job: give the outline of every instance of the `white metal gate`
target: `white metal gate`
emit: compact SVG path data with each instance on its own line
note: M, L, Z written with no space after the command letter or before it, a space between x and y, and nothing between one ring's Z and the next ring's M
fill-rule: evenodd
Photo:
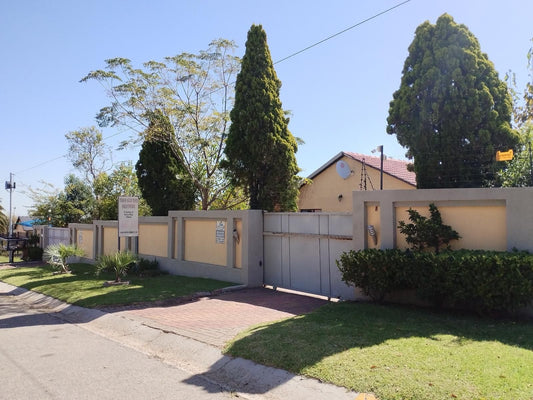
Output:
M352 250L352 240L353 224L351 214L343 213L264 213L264 220L263 238L264 246L264 284L321 295L333 298L353 299L355 295L353 288L342 282L336 261L344 251Z
M70 232L69 228L49 227L45 226L42 231L42 243L44 249L50 245L61 244L70 244Z

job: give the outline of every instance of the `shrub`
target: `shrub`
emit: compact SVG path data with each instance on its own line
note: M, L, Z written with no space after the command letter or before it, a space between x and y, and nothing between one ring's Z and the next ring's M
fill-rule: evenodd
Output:
M27 250L27 259L30 261L37 261L42 260L44 251L41 247L28 247Z
M71 273L67 262L68 257L75 256L83 256L85 251L73 245L57 244L48 246L44 251L43 257L45 261L53 267L57 269L62 273Z
M130 267L130 271L142 277L145 276L157 276L163 273L159 268L159 263L156 259L150 260L140 257L134 265Z
M467 309L481 314L508 313L529 305L533 300L533 255L526 252L503 252L470 250L448 251L437 254L425 252L368 249L343 253L337 263L344 281L362 289L363 293L378 301L382 301L385 296L397 290L408 289L415 289L419 298L431 302L434 306L459 309Z
M115 273L115 282L121 282L121 277L126 275L129 268L136 263L137 259L136 255L126 251L127 252L117 252L113 254L99 256L96 266L97 276L103 271L111 271Z
M407 265L408 258L402 250L390 249L385 250L371 249L366 250L345 252L341 256L340 260L337 260L337 265L341 272L343 281L356 287L361 288L364 294L377 301L383 301L385 296L395 290L410 286Z
M459 234L448 225L443 224L441 215L437 207L433 203L429 205L430 219L419 214L417 210L409 209L408 211L410 223L408 224L403 221L399 222L398 227L401 233L405 235L407 243L411 245L413 250L422 250L426 248L434 248L435 252L438 254L442 246L449 248L449 242L460 238Z
M531 303L533 299L533 256L525 252L505 252L462 250L455 252L446 252L434 257L433 261L428 266L419 276L420 280L417 285L420 297L432 301L434 305L463 309L467 309L484 314L491 313L512 312Z

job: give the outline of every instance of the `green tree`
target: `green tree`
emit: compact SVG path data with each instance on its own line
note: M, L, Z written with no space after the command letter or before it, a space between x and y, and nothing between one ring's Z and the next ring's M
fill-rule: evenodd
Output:
M496 185L500 185L506 187L516 187L533 186L533 112L533 47L531 47L527 53L527 67L529 79L522 93L517 87L515 74L510 71L506 77L507 82L510 83L509 89L513 100L513 116L514 122L520 133L520 144L512 160L508 162L504 162L504 167L497 173Z
M513 159L507 162L501 162L506 165L497 174L496 180L495 182L497 186L508 187L522 187L533 186L533 172L532 168L533 160L533 120L522 124L520 128L521 138L519 149L514 155Z
M514 121L516 126L521 127L524 123L533 122L533 45L527 53L527 67L529 79L522 93L517 87L515 72L509 71L506 75L506 81L510 84L509 89L512 96L514 105L513 110ZM533 42L533 37L530 41Z
M252 25L248 33L245 55L242 60L242 68L236 79L235 104L230 114L232 123L230 127L225 150L227 161L223 164L235 185L243 187L250 197L250 209L290 211L297 210L298 179L297 174L299 170L295 157L297 142L288 129L288 120L285 116L279 95L281 83L275 72L267 42L266 34L261 25Z
M121 196L131 196L139 198L139 216L151 215L151 211L145 199L143 199L139 188L136 174L131 163L122 163L109 175L105 173L101 173L96 179L94 187L94 191L97 196L97 203L96 208L100 219L105 220L118 220L118 198Z
M495 171L502 167L495 162L495 153L515 148L518 142L518 135L510 126L512 103L505 83L499 79L492 63L481 50L478 41L465 25L455 23L451 16L443 14L434 25L426 21L417 28L415 37L409 48L409 53L404 65L400 88L394 93L389 110L387 133L396 135L399 143L407 149L406 157L414 159L413 168L417 176L417 187L424 188L480 187L493 179Z
M30 210L30 215L41 218L53 226L60 227L65 227L70 223L91 223L94 206L94 198L92 194L92 189L88 184L72 174L66 176L64 182L65 186L63 190L55 189L50 184L38 190L29 189L33 200L33 205Z
M153 215L167 215L169 210L194 210L196 198L196 189L179 158L174 157L171 146L169 142L175 140L174 129L167 117L157 110L151 117L151 121L139 154L139 159L135 167L140 189L145 200L151 208ZM161 140L162 136L169 140Z
M158 138L169 143L175 157L184 167L197 189L201 208L205 210L211 208L214 203L233 189L219 166L222 156L229 123L229 110L231 109L233 92L232 83L239 66L239 59L232 54L236 45L231 41L220 39L211 42L208 49L197 54L184 53L171 57L166 57L163 62L150 61L143 64L144 69L133 67L130 60L123 58L106 59L106 69L90 72L82 81L97 80L104 86L111 100L111 104L101 109L97 117L100 126L121 125L137 131L141 135L137 139L144 139L149 126L151 114L157 109L170 120L175 132L175 138L165 137ZM244 200L236 198L233 204L237 204Z
M65 135L69 146L68 157L74 167L82 172L87 183L92 184L99 174L108 170L107 166L111 164L111 155L109 146L106 145L103 139L102 134L96 127L89 127L87 128L82 128L76 131L71 131Z

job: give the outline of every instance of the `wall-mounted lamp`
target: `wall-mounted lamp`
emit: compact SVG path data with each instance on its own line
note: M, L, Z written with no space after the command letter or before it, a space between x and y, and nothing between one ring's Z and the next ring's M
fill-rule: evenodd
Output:
M239 244L240 240L240 237L238 232L236 228L234 229L233 230L232 235L237 244Z
M339 202L342 201L343 197L343 195L341 194L338 195L338 200Z
M376 244L377 246L377 234L373 225L368 225L367 228L369 236L372 237L375 246Z

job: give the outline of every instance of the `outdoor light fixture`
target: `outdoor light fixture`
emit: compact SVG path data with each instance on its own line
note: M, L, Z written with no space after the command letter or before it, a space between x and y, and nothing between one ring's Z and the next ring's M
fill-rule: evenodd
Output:
M377 234L373 225L368 225L367 228L369 236L372 237L375 246L376 244L377 246Z
M343 197L343 195L341 194L338 195L338 200L339 202L342 201Z

